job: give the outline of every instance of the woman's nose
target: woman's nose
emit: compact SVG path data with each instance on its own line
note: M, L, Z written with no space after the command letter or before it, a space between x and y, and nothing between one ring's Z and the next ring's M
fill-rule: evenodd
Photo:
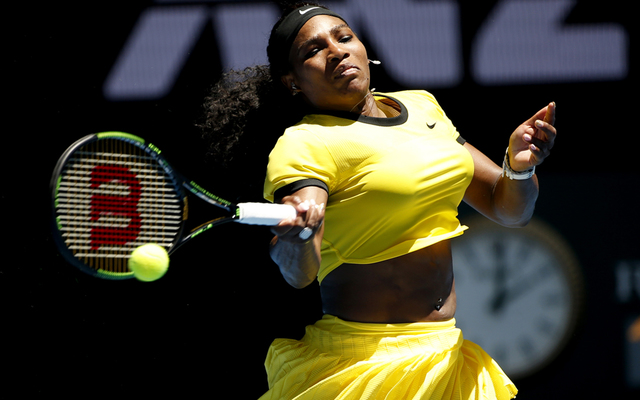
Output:
M349 52L345 49L338 43L331 42L329 46L328 59L331 61L338 61L348 57L349 56Z

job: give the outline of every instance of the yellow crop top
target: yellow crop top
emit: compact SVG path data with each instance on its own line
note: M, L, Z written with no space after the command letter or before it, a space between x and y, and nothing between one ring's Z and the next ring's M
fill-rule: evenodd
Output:
M457 219L457 209L473 176L473 162L470 154L462 145L464 141L431 94L424 91L403 91L389 95L375 94L377 100L389 98L401 106L400 116L389 118L375 118L349 113L315 114L306 116L302 121L286 130L270 154L264 193L266 200L274 201L305 186L314 185L325 188L329 195L325 216L325 227L321 252L322 259L318 277L320 282L333 270L343 263L370 264L399 256L461 234L466 229Z

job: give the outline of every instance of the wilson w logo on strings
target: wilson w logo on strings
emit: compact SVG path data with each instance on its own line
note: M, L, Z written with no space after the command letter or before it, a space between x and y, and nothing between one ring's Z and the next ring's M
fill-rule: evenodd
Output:
M58 226L67 245L78 257L92 257L103 256L107 253L114 258L127 258L131 250L144 243L152 242L168 246L179 232L179 226L182 216L180 201L167 175L160 167L145 160L149 155L115 154L100 152L89 157L83 156L69 164L58 185L57 205L58 209Z
M122 245L135 241L139 236L142 225L141 214L138 209L141 195L141 185L135 174L127 168L115 166L98 165L94 167L91 173L90 185L92 192L90 203L90 219L92 223L90 238L91 249L96 250L102 245Z

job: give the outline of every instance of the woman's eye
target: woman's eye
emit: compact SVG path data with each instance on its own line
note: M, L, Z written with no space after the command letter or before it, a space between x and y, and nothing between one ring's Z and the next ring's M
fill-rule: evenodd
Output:
M309 58L315 55L319 50L318 48L314 48L305 54L305 58Z
M319 47L317 47L313 48L306 53L305 52L304 58L307 59L312 57L316 54L321 51L323 46ZM354 36L350 34L340 37L338 40L339 43L346 43L350 42L353 38Z

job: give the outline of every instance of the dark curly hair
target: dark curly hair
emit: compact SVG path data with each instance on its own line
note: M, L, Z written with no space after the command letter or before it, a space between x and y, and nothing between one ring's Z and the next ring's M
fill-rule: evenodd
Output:
M282 16L274 26L267 50L269 65L259 65L240 70L233 70L223 73L220 79L212 88L204 103L204 114L201 122L197 124L207 145L207 160L214 163L217 167L230 170L244 182L251 180L262 185L269 151L286 128L298 122L309 110L309 106L302 100L293 96L281 82L280 78L290 71L289 60L274 56L281 53L280 44L273 41L273 33L287 14L295 9L304 5L320 5L310 2L297 2L292 4L281 4Z

